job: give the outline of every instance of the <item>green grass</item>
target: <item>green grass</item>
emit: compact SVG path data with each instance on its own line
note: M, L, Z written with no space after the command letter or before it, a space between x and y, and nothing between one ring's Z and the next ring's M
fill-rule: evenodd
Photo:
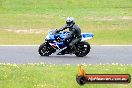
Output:
M80 88L80 85L79 86L76 82L76 76L78 69L78 67L77 66L67 65L57 65L45 64L41 63L39 64L28 64L24 65L8 64L0 64L0 88ZM84 65L83 67L89 75L90 74L128 74L132 75L132 65L111 64L104 64L106 65L101 64L103 65ZM132 83L128 84L90 84L82 86L81 87L82 88L119 88L131 88L132 84Z
M44 30L44 37L46 34L48 29L54 29L59 28L63 25L65 24L65 19L69 16L73 16L75 19L77 24L79 24L82 30L82 32L92 32L95 34L95 38L91 41L89 41L93 44L132 44L132 39L131 41L132 34L132 30L131 32L132 26L132 1L130 0L81 0L75 1L77 0L62 0L64 1L56 0L23 0L25 1L19 0L0 0L0 33L3 35L0 35L0 44L39 44L43 41L42 33L37 35L32 33L31 35L18 33L20 34L5 31L4 29L8 29L15 30L13 29L22 30L27 30L31 29ZM21 35L22 36L21 39L19 39ZM6 35L6 33L8 34L10 35Z
M107 31L108 30L99 30L97 31L93 31L94 35L95 34L94 38L89 41L87 41L91 43L91 45L112 44L132 44L132 39L131 41L132 35L132 30L123 30L125 31L115 30L116 31L111 30ZM47 32L46 32L39 34L32 33L30 34L19 33L9 32L2 30L0 32L0 44L2 45L6 44L7 45L13 44L11 45L17 44L19 45L24 44L22 45L26 44L28 45L32 44L33 45L38 44L38 45L42 43L43 41L44 43L44 38Z

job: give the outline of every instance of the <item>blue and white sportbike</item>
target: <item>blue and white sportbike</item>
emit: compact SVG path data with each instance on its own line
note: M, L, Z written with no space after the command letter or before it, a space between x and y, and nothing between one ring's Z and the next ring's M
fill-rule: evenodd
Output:
M45 42L39 46L39 50L38 51L41 56L48 56L52 54L52 53L56 53L57 54L63 50L67 48L68 45L63 42L63 38L64 40L66 36L69 35L69 32L66 32L62 31L64 32L59 32L59 33L55 31L50 31L52 32L49 32L45 39ZM90 51L90 44L87 42L85 41L90 39L95 35L92 33L81 33L82 38L81 41L76 44L75 43L75 48L74 52L71 53L69 50L65 51L65 54L74 54L78 57L83 57L87 55Z

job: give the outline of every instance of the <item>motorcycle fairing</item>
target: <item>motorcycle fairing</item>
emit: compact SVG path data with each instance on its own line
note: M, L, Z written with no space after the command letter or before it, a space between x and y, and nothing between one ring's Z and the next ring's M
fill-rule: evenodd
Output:
M82 37L82 40L80 41L83 41L91 39L94 35L93 33L81 33Z
M70 32L64 32L58 33L54 35L54 34L51 33L53 32L49 32L47 36L46 35L46 39L53 41L53 42L48 43L54 48L59 49L66 47L66 45L62 42L57 42L55 39L59 37L59 38L63 40L69 33ZM94 35L93 33L81 33L82 39L81 41L83 41L91 39Z

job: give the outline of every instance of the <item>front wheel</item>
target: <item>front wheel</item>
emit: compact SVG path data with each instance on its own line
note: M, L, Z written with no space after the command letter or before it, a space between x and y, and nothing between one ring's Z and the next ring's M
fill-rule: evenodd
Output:
M52 54L53 50L53 48L48 44L44 43L40 45L38 51L41 56L48 56Z
M90 51L90 44L86 42L81 42L77 44L77 48L75 52L75 55L78 57L83 57L87 55Z

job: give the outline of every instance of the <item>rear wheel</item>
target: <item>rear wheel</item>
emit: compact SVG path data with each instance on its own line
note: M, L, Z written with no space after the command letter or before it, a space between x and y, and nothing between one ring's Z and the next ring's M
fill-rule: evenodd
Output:
M87 55L90 51L90 44L86 42L81 42L77 44L77 48L75 52L75 55L78 57L83 57Z
M47 56L51 55L54 49L48 44L44 43L39 46L39 50L38 51L41 56Z

